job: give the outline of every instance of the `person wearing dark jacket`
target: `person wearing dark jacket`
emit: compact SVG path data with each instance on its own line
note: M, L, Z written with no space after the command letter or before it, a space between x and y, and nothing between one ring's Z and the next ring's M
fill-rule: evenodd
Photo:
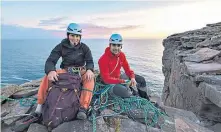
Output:
M123 43L122 42L122 38L120 34L112 34L109 40L109 47L106 48L105 52L100 58L98 62L99 66L100 73L101 79L105 84L116 84L110 91L110 93L121 97L129 97L133 95L138 95L149 100L149 97L147 93L146 84L144 77L135 74L133 70L131 69L124 53L121 51ZM123 68L125 72L125 74L121 74L121 68ZM127 85L124 84L126 83Z
M80 69L80 73L82 78L83 90L81 91L80 102L80 106L81 106L77 115L78 120L79 119L85 119L87 118L86 113L89 107L92 97L92 93L94 86L94 64L92 55L91 51L87 45L81 42L82 32L82 30L78 24L74 23L70 23L67 29L67 38L64 39L57 45L55 47L51 52L49 57L47 59L45 65L45 71L46 75L43 79L40 85L38 93L38 104L35 112L37 113L41 113L42 105L44 102L46 98L46 94L51 82L55 81L59 81L58 80L59 73L63 73L68 72L67 70L69 67L74 68ZM62 61L60 67L61 69L56 70L56 64L60 57L62 57Z

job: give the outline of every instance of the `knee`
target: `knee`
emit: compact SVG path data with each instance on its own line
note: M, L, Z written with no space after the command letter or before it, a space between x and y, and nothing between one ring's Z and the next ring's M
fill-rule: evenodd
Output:
M137 76L135 78L140 87L146 87L146 81L144 77L139 75L135 75Z
M93 80L89 80L91 81L83 81L82 83L84 88L91 89L93 89L95 85L95 81Z
M113 94L124 98L130 97L132 94L132 92L126 87L122 85L115 85L117 86L113 87Z

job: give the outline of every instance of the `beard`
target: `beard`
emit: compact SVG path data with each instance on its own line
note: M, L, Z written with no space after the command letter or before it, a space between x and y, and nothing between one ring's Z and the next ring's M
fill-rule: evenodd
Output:
M112 53L116 54L120 53L121 50L119 49L112 49Z

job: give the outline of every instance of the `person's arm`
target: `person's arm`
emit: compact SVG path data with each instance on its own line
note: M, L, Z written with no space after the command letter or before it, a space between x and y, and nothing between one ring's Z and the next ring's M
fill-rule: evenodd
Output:
M107 59L103 56L99 59L98 65L99 63L100 74L103 81L107 84L116 84L123 83L126 82L122 79L116 78L111 77L109 71L109 69L107 65L108 63Z
M84 48L85 54L85 58L86 66L86 70L89 70L94 71L94 64L92 54L90 49L86 44Z
M52 71L56 71L56 67L55 67L57 63L57 62L61 56L61 46L63 45L59 44L51 51L51 52L49 56L46 61L45 66L45 73L48 75L49 72Z
M125 54L123 54L123 68L126 74L130 79L135 78L135 75L133 70L131 70L127 60Z

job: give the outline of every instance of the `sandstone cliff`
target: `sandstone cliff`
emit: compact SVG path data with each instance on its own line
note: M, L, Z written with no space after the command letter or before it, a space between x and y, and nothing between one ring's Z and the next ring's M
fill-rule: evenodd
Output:
M165 105L182 109L191 111L195 113L203 121L212 122L210 125L221 122L221 21L220 23L208 24L204 27L200 29L194 30L172 35L163 40L164 51L162 59L163 67L163 73L165 77L164 84L162 96L162 100Z

